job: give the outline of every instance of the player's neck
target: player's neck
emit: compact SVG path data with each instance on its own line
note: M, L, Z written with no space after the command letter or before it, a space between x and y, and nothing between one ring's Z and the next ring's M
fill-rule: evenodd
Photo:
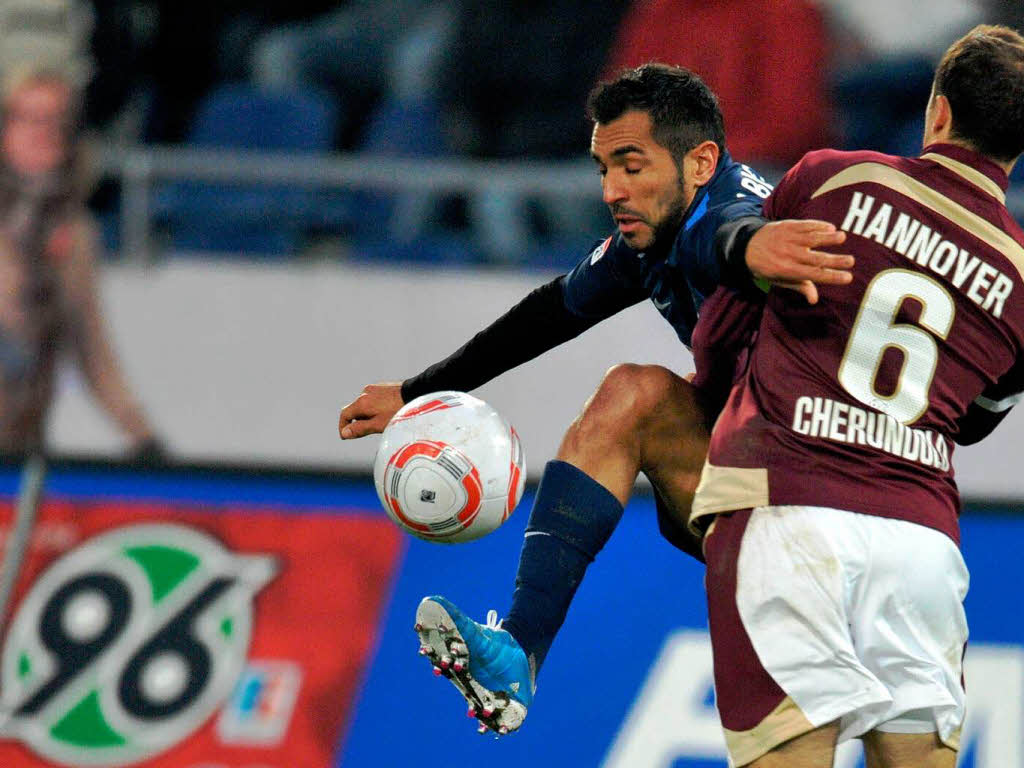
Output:
M925 141L925 146L932 144L944 144L956 146L978 154L996 165L1009 175L1016 163L1016 159L1009 161L1000 160L979 152L977 148L970 143L963 140L946 135L944 136L937 136Z

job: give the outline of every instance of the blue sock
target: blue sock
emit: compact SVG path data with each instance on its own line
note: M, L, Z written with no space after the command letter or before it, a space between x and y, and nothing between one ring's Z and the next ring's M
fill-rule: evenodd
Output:
M623 506L609 491L588 475L571 464L555 460L546 465L526 530L511 607L502 624L519 643L527 655L536 674L565 618L568 608L588 566L610 537L623 513Z

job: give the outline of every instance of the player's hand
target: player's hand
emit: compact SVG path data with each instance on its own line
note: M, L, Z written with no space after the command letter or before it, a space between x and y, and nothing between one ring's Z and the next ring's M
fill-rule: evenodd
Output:
M401 393L401 382L381 382L366 386L358 397L342 409L339 419L339 434L342 439L352 439L382 432L392 417L404 404Z
M818 220L783 220L766 224L749 241L745 255L747 265L754 277L765 280L776 286L798 291L813 305L819 300L817 285L843 285L852 281L853 256L833 254L816 249L840 245L845 241L846 234L829 222Z

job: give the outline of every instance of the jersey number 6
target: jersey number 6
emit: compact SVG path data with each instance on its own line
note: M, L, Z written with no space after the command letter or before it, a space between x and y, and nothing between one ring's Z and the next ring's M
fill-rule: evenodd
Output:
M932 334L942 339L947 337L955 316L955 305L947 290L935 280L918 272L900 269L881 271L868 285L839 368L838 379L847 392L859 401L887 414L903 424L911 424L923 415L929 406L929 393L938 361L938 346ZM876 380L885 352L892 347L903 352L902 367L894 390L889 394L880 394L876 388ZM893 322L907 298L920 302L921 310L917 325Z

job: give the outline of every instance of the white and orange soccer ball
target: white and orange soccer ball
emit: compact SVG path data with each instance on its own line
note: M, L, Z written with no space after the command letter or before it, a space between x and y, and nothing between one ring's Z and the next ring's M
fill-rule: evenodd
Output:
M495 530L509 517L521 499L525 481L524 454L518 434L492 406L463 392L445 391L422 396L411 401L395 414L384 431L375 459L374 478L378 496L391 519L411 534L425 540L444 543L460 543L477 539Z

